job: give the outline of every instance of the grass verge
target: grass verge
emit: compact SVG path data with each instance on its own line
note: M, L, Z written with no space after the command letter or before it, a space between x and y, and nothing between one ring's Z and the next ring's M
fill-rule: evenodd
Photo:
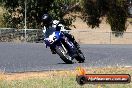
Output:
M95 84L87 84L83 86L78 85L76 81L76 74L79 72L75 70L70 70L72 71L55 71L39 72L35 72L19 73L1 73L0 76L0 88L132 88L132 83L126 84ZM109 67L105 68L86 68L87 74L128 74L132 75L132 67Z

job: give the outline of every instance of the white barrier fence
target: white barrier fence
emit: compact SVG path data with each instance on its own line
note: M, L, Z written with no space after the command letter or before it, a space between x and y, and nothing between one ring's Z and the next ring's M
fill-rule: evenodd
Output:
M115 35L114 32L93 32L86 30L71 30L70 33L75 36L76 41L82 44L132 44L132 32L117 32L118 35ZM22 29L6 28L0 28L0 42L43 42L42 37L43 39L43 33L41 29ZM121 36L118 36L119 35Z
M75 37L78 42L84 44L132 44L132 32L117 32L115 35L115 32L98 32L84 31L71 31L71 32Z

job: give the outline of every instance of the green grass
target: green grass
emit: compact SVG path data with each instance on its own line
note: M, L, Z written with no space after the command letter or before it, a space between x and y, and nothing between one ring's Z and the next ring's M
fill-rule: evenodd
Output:
M25 80L20 80L8 81L4 81L0 82L0 88L98 88L98 86L101 86L101 88L132 88L132 83L128 84L99 84L101 85L97 84L86 84L83 86L78 85L75 80L75 77L68 77L64 78L53 78L49 79L33 78Z
M132 88L132 83L126 84L86 84L83 86L78 85L76 81L76 74L74 75L70 75L70 70L69 73L64 76L58 74L62 74L62 73L55 73L59 75L44 77L31 77L23 79L11 80L9 80L1 79L0 84L0 88ZM92 68L88 69L87 68L89 74L93 73L96 74L104 74L104 73L108 74L112 73L113 74L128 74L132 75L132 68L93 68L95 69ZM71 73L73 72L72 70ZM66 73L63 73L63 75L64 74Z

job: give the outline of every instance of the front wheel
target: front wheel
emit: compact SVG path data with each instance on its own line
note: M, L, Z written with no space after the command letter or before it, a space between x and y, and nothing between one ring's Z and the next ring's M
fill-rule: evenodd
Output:
M62 46L57 46L55 47L56 51L56 52L60 57L66 64L72 64L73 62L72 63L73 58L71 57L67 51L67 50L63 45L62 43Z

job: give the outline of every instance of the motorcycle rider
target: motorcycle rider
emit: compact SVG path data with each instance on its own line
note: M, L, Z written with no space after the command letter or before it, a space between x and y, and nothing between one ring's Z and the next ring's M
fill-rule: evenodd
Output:
M49 28L50 27L56 28L56 31L63 31L63 33L64 33L67 38L68 36L68 39L74 43L77 48L80 48L78 43L77 43L72 35L67 32L67 30L70 28L66 28L63 24L62 25L60 21L56 20L52 20L51 16L48 14L43 14L42 18L43 26L44 24L43 31L44 35L45 33ZM52 54L56 54L54 47L50 46L50 47Z

